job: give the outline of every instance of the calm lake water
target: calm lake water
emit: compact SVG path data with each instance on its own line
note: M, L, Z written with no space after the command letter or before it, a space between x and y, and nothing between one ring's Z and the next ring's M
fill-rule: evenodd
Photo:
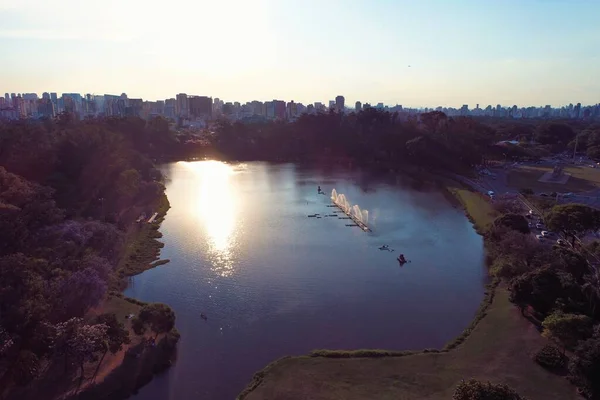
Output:
M301 355L318 348L344 349L379 348L400 350L439 347L462 331L471 320L483 297L484 287L483 242L461 210L450 205L440 192L419 191L405 184L381 182L357 171L305 169L291 164L225 164L213 161L172 163L162 167L167 179L167 193L171 206L161 229L165 246L160 256L172 262L135 277L126 295L146 301L167 303L176 311L176 325L181 334L177 363L142 389L135 399L189 399L232 400L251 380L255 372L270 362L285 355ZM330 214L337 209L328 207L332 188L346 195L350 202L368 210L373 233L346 226L350 221L334 217L308 218L309 213ZM410 262L400 267L395 258L402 252ZM381 251L377 248L385 243L395 252ZM318 184L328 195L317 195ZM200 318L201 312L208 316L207 322Z

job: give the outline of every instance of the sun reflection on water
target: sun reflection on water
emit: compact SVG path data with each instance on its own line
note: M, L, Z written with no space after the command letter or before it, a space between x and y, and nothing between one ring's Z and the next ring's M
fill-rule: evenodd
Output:
M207 235L208 249L208 257L211 263L213 272L222 277L228 277L234 274L233 251L235 244L236 210L237 206L232 186L231 177L234 173L233 167L221 162L213 161L206 161L187 164L197 172L199 183L196 187L197 192L194 197L198 203L194 207L197 212L196 216L202 224Z

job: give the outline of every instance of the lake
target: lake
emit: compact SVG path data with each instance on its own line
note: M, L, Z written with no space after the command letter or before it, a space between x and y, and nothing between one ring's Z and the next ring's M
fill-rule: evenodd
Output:
M483 241L460 209L450 204L441 192L416 188L407 182L378 180L366 173L330 168L304 168L291 164L245 163L229 164L213 161L170 163L162 167L171 207L161 228L165 245L161 253L170 263L135 276L125 294L146 301L167 303L175 310L180 338L177 362L165 373L157 377L135 396L136 400L173 399L232 400L251 380L255 372L274 360L286 355L301 355L318 348L339 349L379 348L400 350L442 346L460 333L469 324L483 298L485 278ZM323 216L333 214L330 195L333 188L362 209L368 210L372 234L347 225L351 220ZM402 252L409 262L402 266L395 259ZM378 250L386 243L394 252ZM319 184L326 195L316 193ZM205 321L200 316L202 312L209 318ZM318 213L324 217L306 217Z

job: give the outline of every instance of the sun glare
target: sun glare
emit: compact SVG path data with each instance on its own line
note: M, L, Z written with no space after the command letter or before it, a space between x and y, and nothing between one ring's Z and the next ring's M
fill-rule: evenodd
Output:
M220 276L229 276L233 274L233 248L235 244L236 204L231 182L231 177L234 172L231 166L217 161L208 161L188 164L198 173L197 179L200 181L197 187L198 192L195 196L198 202L196 209L196 215L207 234L208 252L213 271Z

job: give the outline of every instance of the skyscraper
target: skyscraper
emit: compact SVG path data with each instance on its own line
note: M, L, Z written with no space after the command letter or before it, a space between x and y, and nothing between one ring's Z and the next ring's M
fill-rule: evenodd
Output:
M345 101L344 96L340 95L339 95L335 98L335 102L336 110L339 112L343 112L344 110L344 105Z
M190 96L188 99L189 115L192 117L212 117L212 98L205 96Z
M189 108L188 107L188 99L186 94L185 93L181 93L176 95L177 107L177 115L180 116L187 117L188 115Z
M281 119L285 119L286 115L286 102L281 100L273 100L274 106L274 107L275 118Z
M168 118L176 119L177 109L177 103L176 99L172 98L165 100L164 109L164 115Z
M355 104L355 110L356 112L361 111L362 107L360 100L359 102L358 100Z
M298 114L298 104L291 100L291 101L287 103L286 110L286 115L287 119L294 119Z
M580 118L581 110L581 103L577 103L574 108L573 117L577 119L578 118Z

